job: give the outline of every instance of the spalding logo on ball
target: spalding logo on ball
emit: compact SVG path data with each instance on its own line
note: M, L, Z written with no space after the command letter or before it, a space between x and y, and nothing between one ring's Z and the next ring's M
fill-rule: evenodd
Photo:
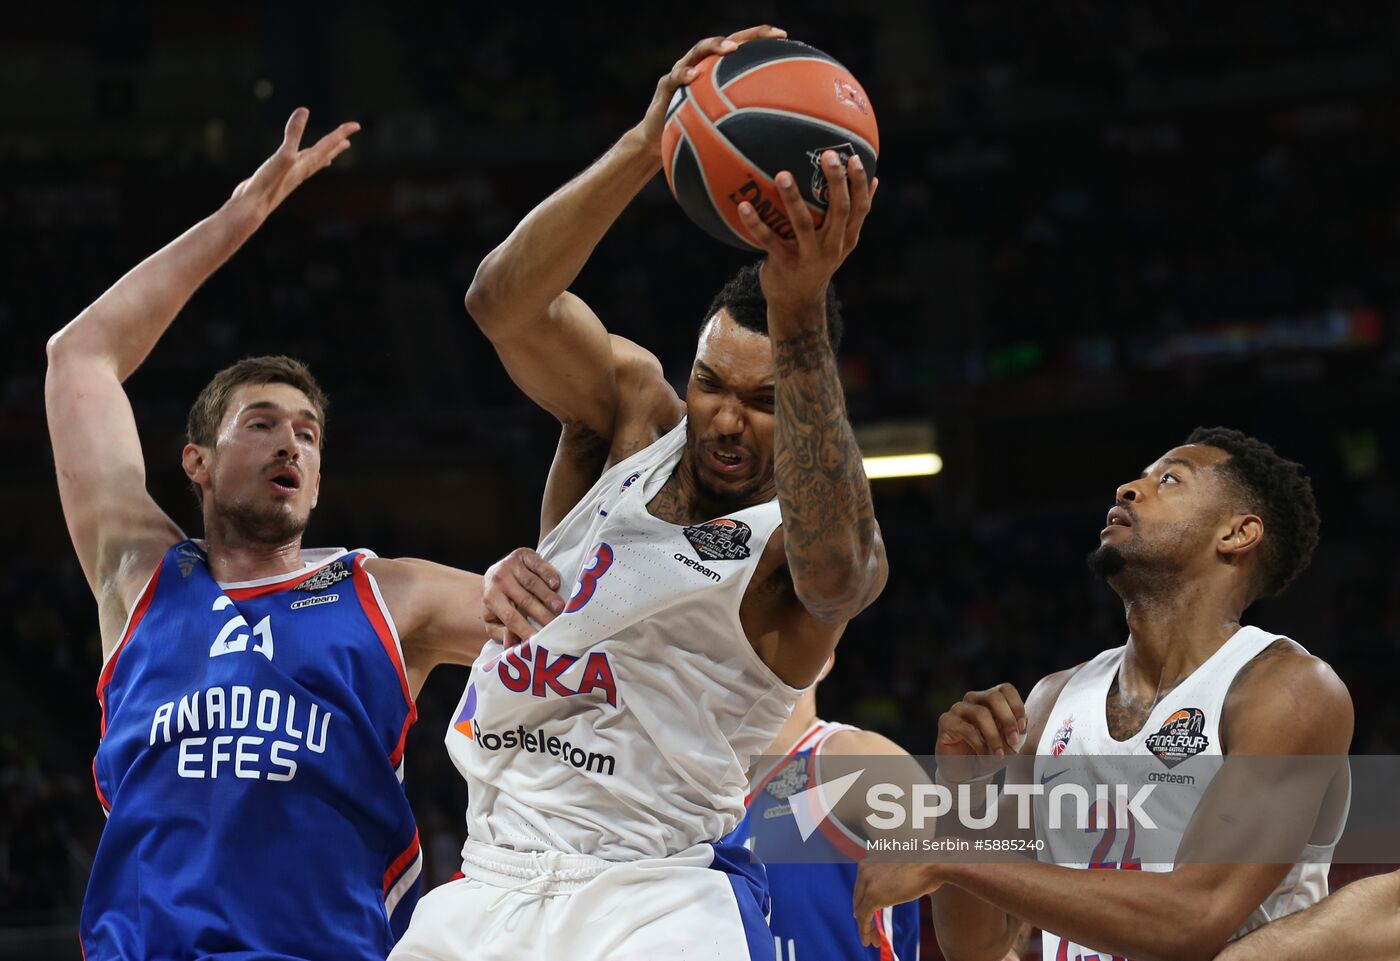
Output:
M773 179L782 170L791 171L816 224L821 224L828 204L826 180L819 167L822 152L833 149L844 160L859 154L868 176L874 178L878 148L878 130L873 110L861 85L840 62L814 47L791 40L763 39L746 42L731 54L703 59L691 84L678 89L669 107L662 142L663 169L674 195L690 218L713 237L744 250L759 250L738 216L738 204L748 200L766 226L787 239L794 233Z

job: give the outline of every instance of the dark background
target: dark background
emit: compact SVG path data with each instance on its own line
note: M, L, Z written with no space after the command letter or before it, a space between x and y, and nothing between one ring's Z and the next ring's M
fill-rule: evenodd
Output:
M43 342L129 267L216 207L274 146L293 106L311 107L309 141L345 118L364 124L351 152L301 190L194 300L128 386L143 434L153 493L191 533L200 525L177 462L186 407L213 372L243 355L285 351L308 361L332 396L322 500L306 543L360 546L482 570L511 547L530 542L557 427L514 389L461 305L477 262L528 210L640 118L657 78L696 38L770 20L842 59L864 83L881 123L881 192L858 249L837 277L850 328L841 363L854 423L931 423L947 468L937 477L875 483L892 574L883 598L851 625L820 699L823 715L886 732L914 752L931 752L937 716L965 691L1011 679L1025 693L1037 678L1124 640L1121 608L1083 566L1115 489L1200 423L1241 427L1308 465L1323 513L1323 546L1289 595L1251 610L1249 620L1294 637L1337 667L1357 703L1356 753L1393 753L1400 744L1400 708L1389 696L1400 654L1397 307L1400 303L1400 6L1382 2L1089 3L901 2L870 5L717 2L686 8L451 4L45 4L42 13L8 13L0 35L0 487L5 541L0 560L0 916L10 951L33 958L55 930L64 956L102 819L90 787L100 653L94 605L72 555L58 507L42 409ZM682 384L704 306L744 256L713 243L686 220L657 177L600 246L575 287L613 329L653 349ZM407 773L436 882L454 870L465 792L440 743L466 671L444 669L426 688Z

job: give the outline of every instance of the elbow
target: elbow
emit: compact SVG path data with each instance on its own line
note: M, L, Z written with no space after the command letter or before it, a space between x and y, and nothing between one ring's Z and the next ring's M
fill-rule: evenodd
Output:
M70 327L66 326L49 337L46 343L45 350L48 367L52 369L63 362L66 357L72 353L72 339L68 332Z
M497 251L492 251L479 265L464 299L465 309L482 331L490 338L501 325L500 297L496 295L501 283L496 265Z
M1195 916L1198 920L1195 924L1171 924L1164 927L1161 932L1160 949L1153 958L1145 957L1145 961L1212 961L1225 947L1230 937L1238 927L1220 916L1218 911L1207 908Z
M800 577L794 574L794 590L799 600L810 615L817 620L827 623L844 623L854 618L874 599L875 593L871 589L864 571L856 567L813 577Z

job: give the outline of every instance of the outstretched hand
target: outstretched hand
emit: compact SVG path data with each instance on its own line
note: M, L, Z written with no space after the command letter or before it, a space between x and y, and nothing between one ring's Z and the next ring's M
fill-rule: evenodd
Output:
M637 129L646 145L659 155L666 113L676 90L690 83L697 74L697 65L708 56L730 54L746 41L757 39L784 39L787 35L784 29L766 25L741 30L724 37L710 37L698 42L659 79L653 98L642 122Z
M311 176L328 165L351 146L350 137L361 128L357 122L343 123L307 149L301 149L300 144L309 116L307 108L297 108L289 118L281 145L250 177L235 188L231 200L251 202L260 216L266 217L293 191Z
M824 304L826 289L833 275L856 246L879 182L877 177L871 181L858 155L853 155L844 162L835 150L826 150L821 157L821 171L827 183L828 207L822 224L818 228L790 170L779 172L774 180L792 229L792 239L784 238L763 222L752 204L745 200L738 205L738 215L756 244L767 254L760 278L767 304L791 309Z

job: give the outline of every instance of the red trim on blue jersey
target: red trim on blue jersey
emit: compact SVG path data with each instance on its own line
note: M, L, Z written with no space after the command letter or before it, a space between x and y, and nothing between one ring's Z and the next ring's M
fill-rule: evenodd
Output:
M816 736L823 732L827 727L827 722L815 721L814 726L795 743L785 756L785 762L775 765L746 796L745 801L746 808L754 796L764 789L769 782L786 766L786 761L791 759L799 752Z
M369 579L369 574L365 567L365 555L361 554L356 557L353 568L353 579L355 590L361 606L398 674L403 695L409 709L396 746L389 756L390 764L396 767L403 757L408 730L417 718L417 707L412 697L405 667L400 657L399 649L384 612L381 608Z
M410 844L392 863L385 873L383 880L383 891L387 895L393 884L413 862L420 852L420 838L416 828L414 835Z
M99 677L96 691L101 710L101 721L100 734L105 737L107 725L107 716L105 691L112 678L117 662L122 650L130 639L149 608L156 591L164 561L162 557L142 594L138 599L119 644L105 664Z
M94 755L92 763L92 771L94 787L99 802L105 811L110 812L111 807L109 802L101 788L97 773L96 764L96 755Z
M881 939L879 948L880 954L880 961L894 961L894 953L889 933L885 929L882 917L883 909L875 912L874 918L876 927Z
M222 591L231 599L237 601L252 599L291 589L318 572L323 568L334 562L344 560L344 555L333 558L314 568L305 568L287 575L284 579L268 584L251 587L235 588L226 588Z

